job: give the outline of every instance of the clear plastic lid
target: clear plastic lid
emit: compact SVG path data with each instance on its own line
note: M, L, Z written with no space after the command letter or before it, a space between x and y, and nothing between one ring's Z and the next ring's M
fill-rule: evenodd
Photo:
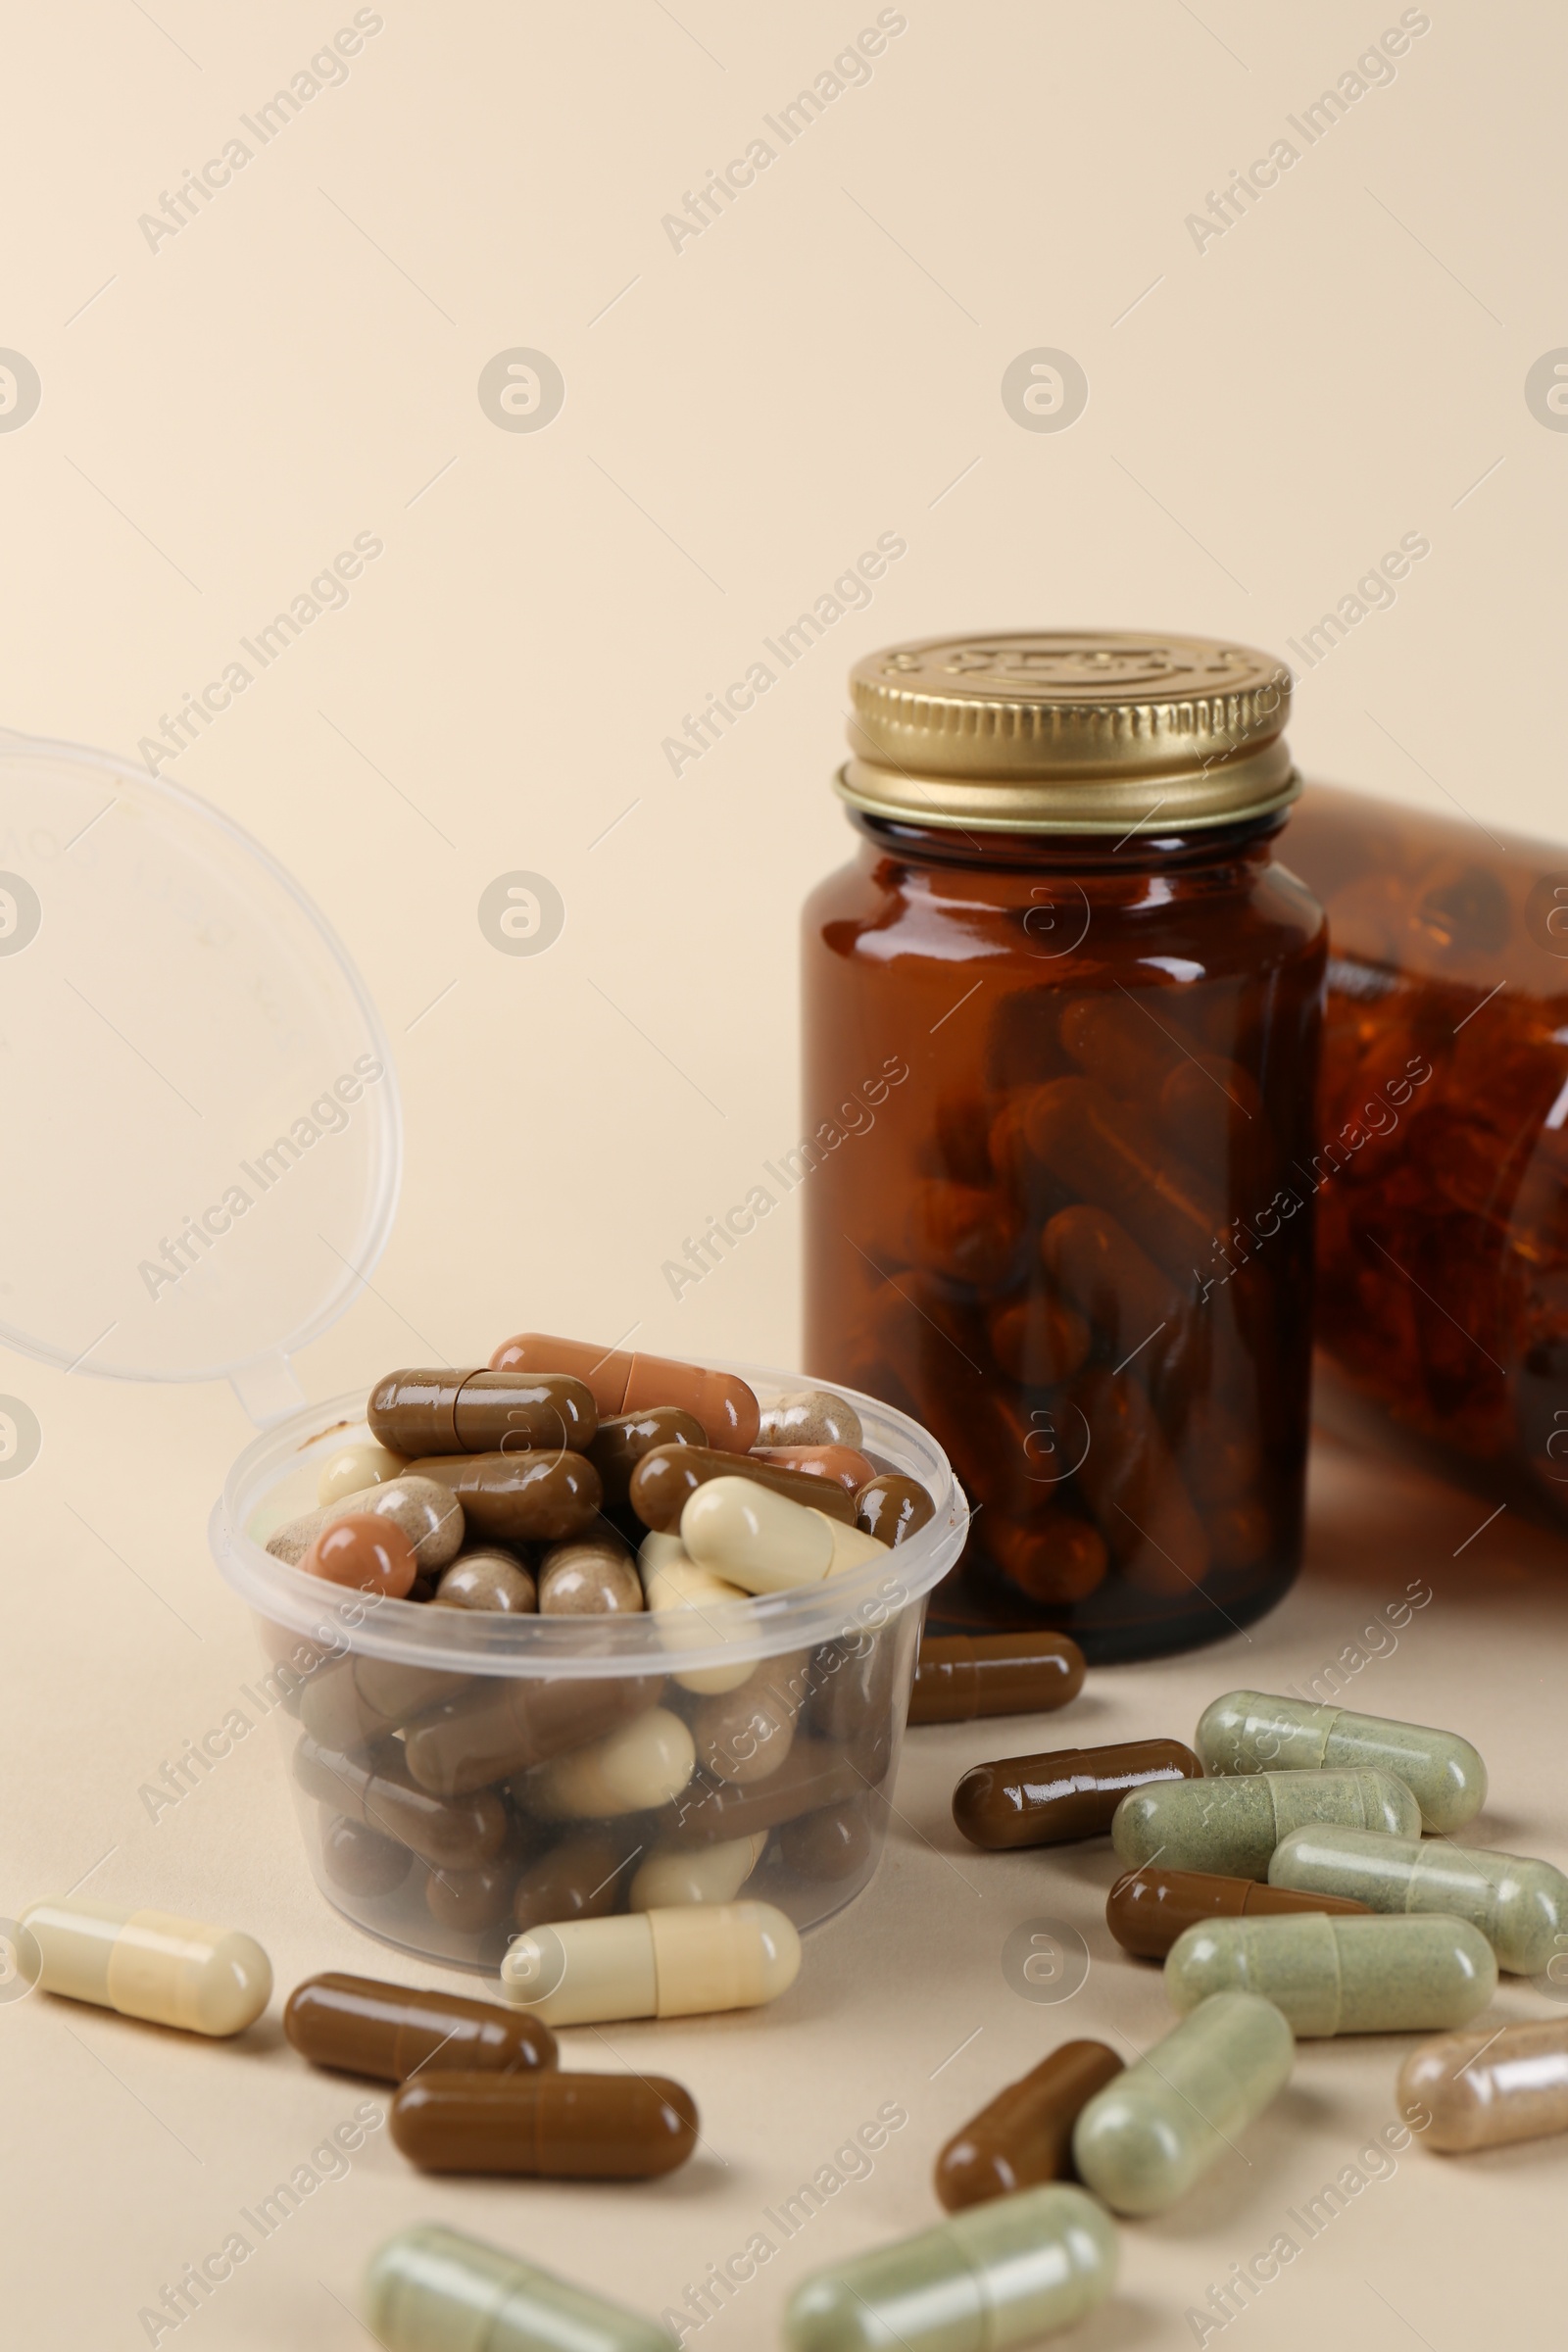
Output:
M401 1181L402 1120L388 1039L359 974L329 925L291 877L238 826L186 790L111 756L73 746L0 734L0 1342L63 1368L125 1379L194 1382L227 1377L256 1420L270 1423L304 1400L287 1359L345 1310L385 1247Z

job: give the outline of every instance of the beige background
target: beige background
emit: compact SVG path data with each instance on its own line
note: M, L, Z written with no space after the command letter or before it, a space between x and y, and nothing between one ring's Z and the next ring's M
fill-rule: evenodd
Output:
M1526 408L1526 370L1566 339L1558 156L1564 23L1545 7L1432 6L1429 30L1244 219L1200 254L1184 220L1399 19L1396 7L1164 0L1095 9L908 0L906 29L713 226L673 252L661 218L843 51L874 7L386 7L351 67L156 253L137 222L352 20L352 9L102 0L9 14L4 344L37 368L42 404L0 447L7 724L129 754L363 530L385 555L167 771L252 829L327 909L365 972L396 1042L409 1120L407 1192L375 1287L298 1367L318 1397L416 1353L411 1329L461 1360L520 1323L788 1363L796 1354L797 1209L788 1205L677 1305L659 1269L797 1133L794 931L801 895L849 846L831 794L849 661L884 639L956 625L1098 622L1215 630L1285 651L1409 531L1432 552L1301 683L1293 737L1304 766L1422 804L1560 831L1554 655L1566 441ZM701 2341L765 2344L783 2292L815 2263L932 2219L926 2172L945 2132L1067 2028L1151 2039L1162 2016L1156 1981L1113 1956L1098 1914L1109 1853L993 1863L956 1849L945 1796L961 1764L1040 1736L1026 1724L912 1742L884 1874L773 2014L612 2037L693 2083L711 2151L663 2187L627 2193L419 2184L380 2136L180 2332L211 2346L364 2342L349 2309L362 2258L392 2226L433 2211L540 2253L657 2311L889 2099L910 2124ZM288 1984L313 1967L375 1963L305 1883L277 1757L258 1739L155 1826L136 1788L221 1714L253 1667L248 1632L205 1556L205 1513L249 1427L231 1396L98 1386L0 1354L0 1379L43 1423L41 1459L0 1490L6 1832L0 1910L69 1882L252 1926ZM136 2312L351 2110L360 2093L297 2066L270 2028L221 2050L30 1998L5 2010L4 2297L16 2333L35 2347L144 2342ZM1215 1690L1310 1677L1415 1577L1439 1596L1363 1680L1364 1704L1471 1731L1494 1763L1490 1839L1568 1860L1552 1762L1568 1588L1555 1547L1503 1518L1455 1557L1488 1506L1325 1449L1307 1579L1252 1641L1178 1665L1097 1676L1061 1739L1187 1729ZM1230 2329L1254 2347L1555 2340L1562 2147L1451 2166L1413 2150ZM1125 2230L1127 2293L1078 2339L1100 2351L1195 2341L1182 2317L1391 2115L1394 2044L1316 2046L1239 2165L1162 2223ZM885 531L908 552L720 744L673 777L661 744ZM1036 1915L1082 1928L1094 1966L1067 2011L1037 2012L1001 1978L1005 1934ZM568 908L564 937L538 958L497 955L474 914L484 886L516 867L550 875ZM546 431L499 431L475 396L484 364L517 346L552 356L567 396ZM1069 431L1023 431L999 395L1007 364L1041 346L1076 357L1091 397ZM1509 1984L1498 2017L1545 2006Z

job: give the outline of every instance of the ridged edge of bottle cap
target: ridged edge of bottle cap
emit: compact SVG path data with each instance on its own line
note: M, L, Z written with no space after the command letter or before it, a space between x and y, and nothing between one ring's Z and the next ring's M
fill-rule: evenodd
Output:
M1178 772L1165 777L1056 779L1037 793L1017 780L918 775L858 760L849 760L834 776L835 791L851 807L873 817L961 831L1122 835L1138 832L1182 832L1249 821L1287 808L1299 794L1302 780L1282 741L1206 777Z

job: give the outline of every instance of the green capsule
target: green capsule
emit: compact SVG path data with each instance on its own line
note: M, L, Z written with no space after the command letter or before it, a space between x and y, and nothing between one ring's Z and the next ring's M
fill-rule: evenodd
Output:
M1378 1913L1445 1913L1470 1922L1486 1936L1503 1970L1530 1977L1543 1971L1568 1936L1568 1876L1543 1860L1421 1839L1394 1838L1332 1826L1313 1826L1293 1832L1276 1850L1268 1871L1270 1885L1322 1894L1350 1895Z
M1402 1782L1380 1770L1264 1772L1247 1777L1163 1782L1128 1792L1112 1816L1111 1835L1116 1854L1129 1868L1158 1862L1167 1867L1264 1881L1274 1848L1289 1832L1310 1822L1332 1822L1407 1838L1419 1834L1420 1814L1416 1799Z
M420 2224L402 2230L383 2244L367 2269L362 2305L367 2326L389 2352L676 2352L674 2337L663 2328L500 2250L438 2224Z
M1074 2185L1053 2183L981 2203L938 2226L808 2277L794 2292L785 2311L784 2333L790 2352L871 2352L898 2345L909 2352L1001 2352L1069 2326L1106 2300L1114 2283L1118 2256L1114 2227L1100 2205Z
M1225 1990L1201 2002L1149 2052L1093 2098L1078 2116L1071 2146L1079 2178L1115 2211L1129 2216L1162 2212L1178 2200L1234 2144L1237 2134L1270 2103L1290 2076L1294 2052L1292 2029L1279 2008L1248 1991Z
M1299 2036L1458 2028L1484 2008L1496 1990L1497 1967L1492 1948L1478 1929L1457 1917L1350 1917L1309 1913L1196 1924L1179 1936L1163 1964L1167 1994L1177 2011L1200 2013L1215 1995L1246 1990L1276 2004Z
M1453 1733L1250 1690L1236 1690L1213 1701L1200 1718L1194 1742L1207 1775L1250 1775L1272 1769L1374 1768L1398 1777L1416 1796L1426 1830L1446 1835L1471 1820L1485 1803L1489 1780L1483 1759L1472 1744Z

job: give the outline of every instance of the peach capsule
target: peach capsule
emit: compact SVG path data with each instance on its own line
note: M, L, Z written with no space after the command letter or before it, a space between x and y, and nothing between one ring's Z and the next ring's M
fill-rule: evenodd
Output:
M418 1573L414 1547L403 1531L390 1521L368 1514L350 1514L329 1524L316 1537L300 1565L305 1573L326 1582L385 1597L403 1598L411 1592Z
M571 1373L589 1386L601 1418L619 1417L662 1405L676 1405L691 1413L703 1426L709 1444L728 1451L747 1452L757 1442L760 1409L754 1392L737 1376L642 1353L601 1348L589 1344L525 1332L504 1342L490 1358L491 1370L533 1374L549 1371Z

